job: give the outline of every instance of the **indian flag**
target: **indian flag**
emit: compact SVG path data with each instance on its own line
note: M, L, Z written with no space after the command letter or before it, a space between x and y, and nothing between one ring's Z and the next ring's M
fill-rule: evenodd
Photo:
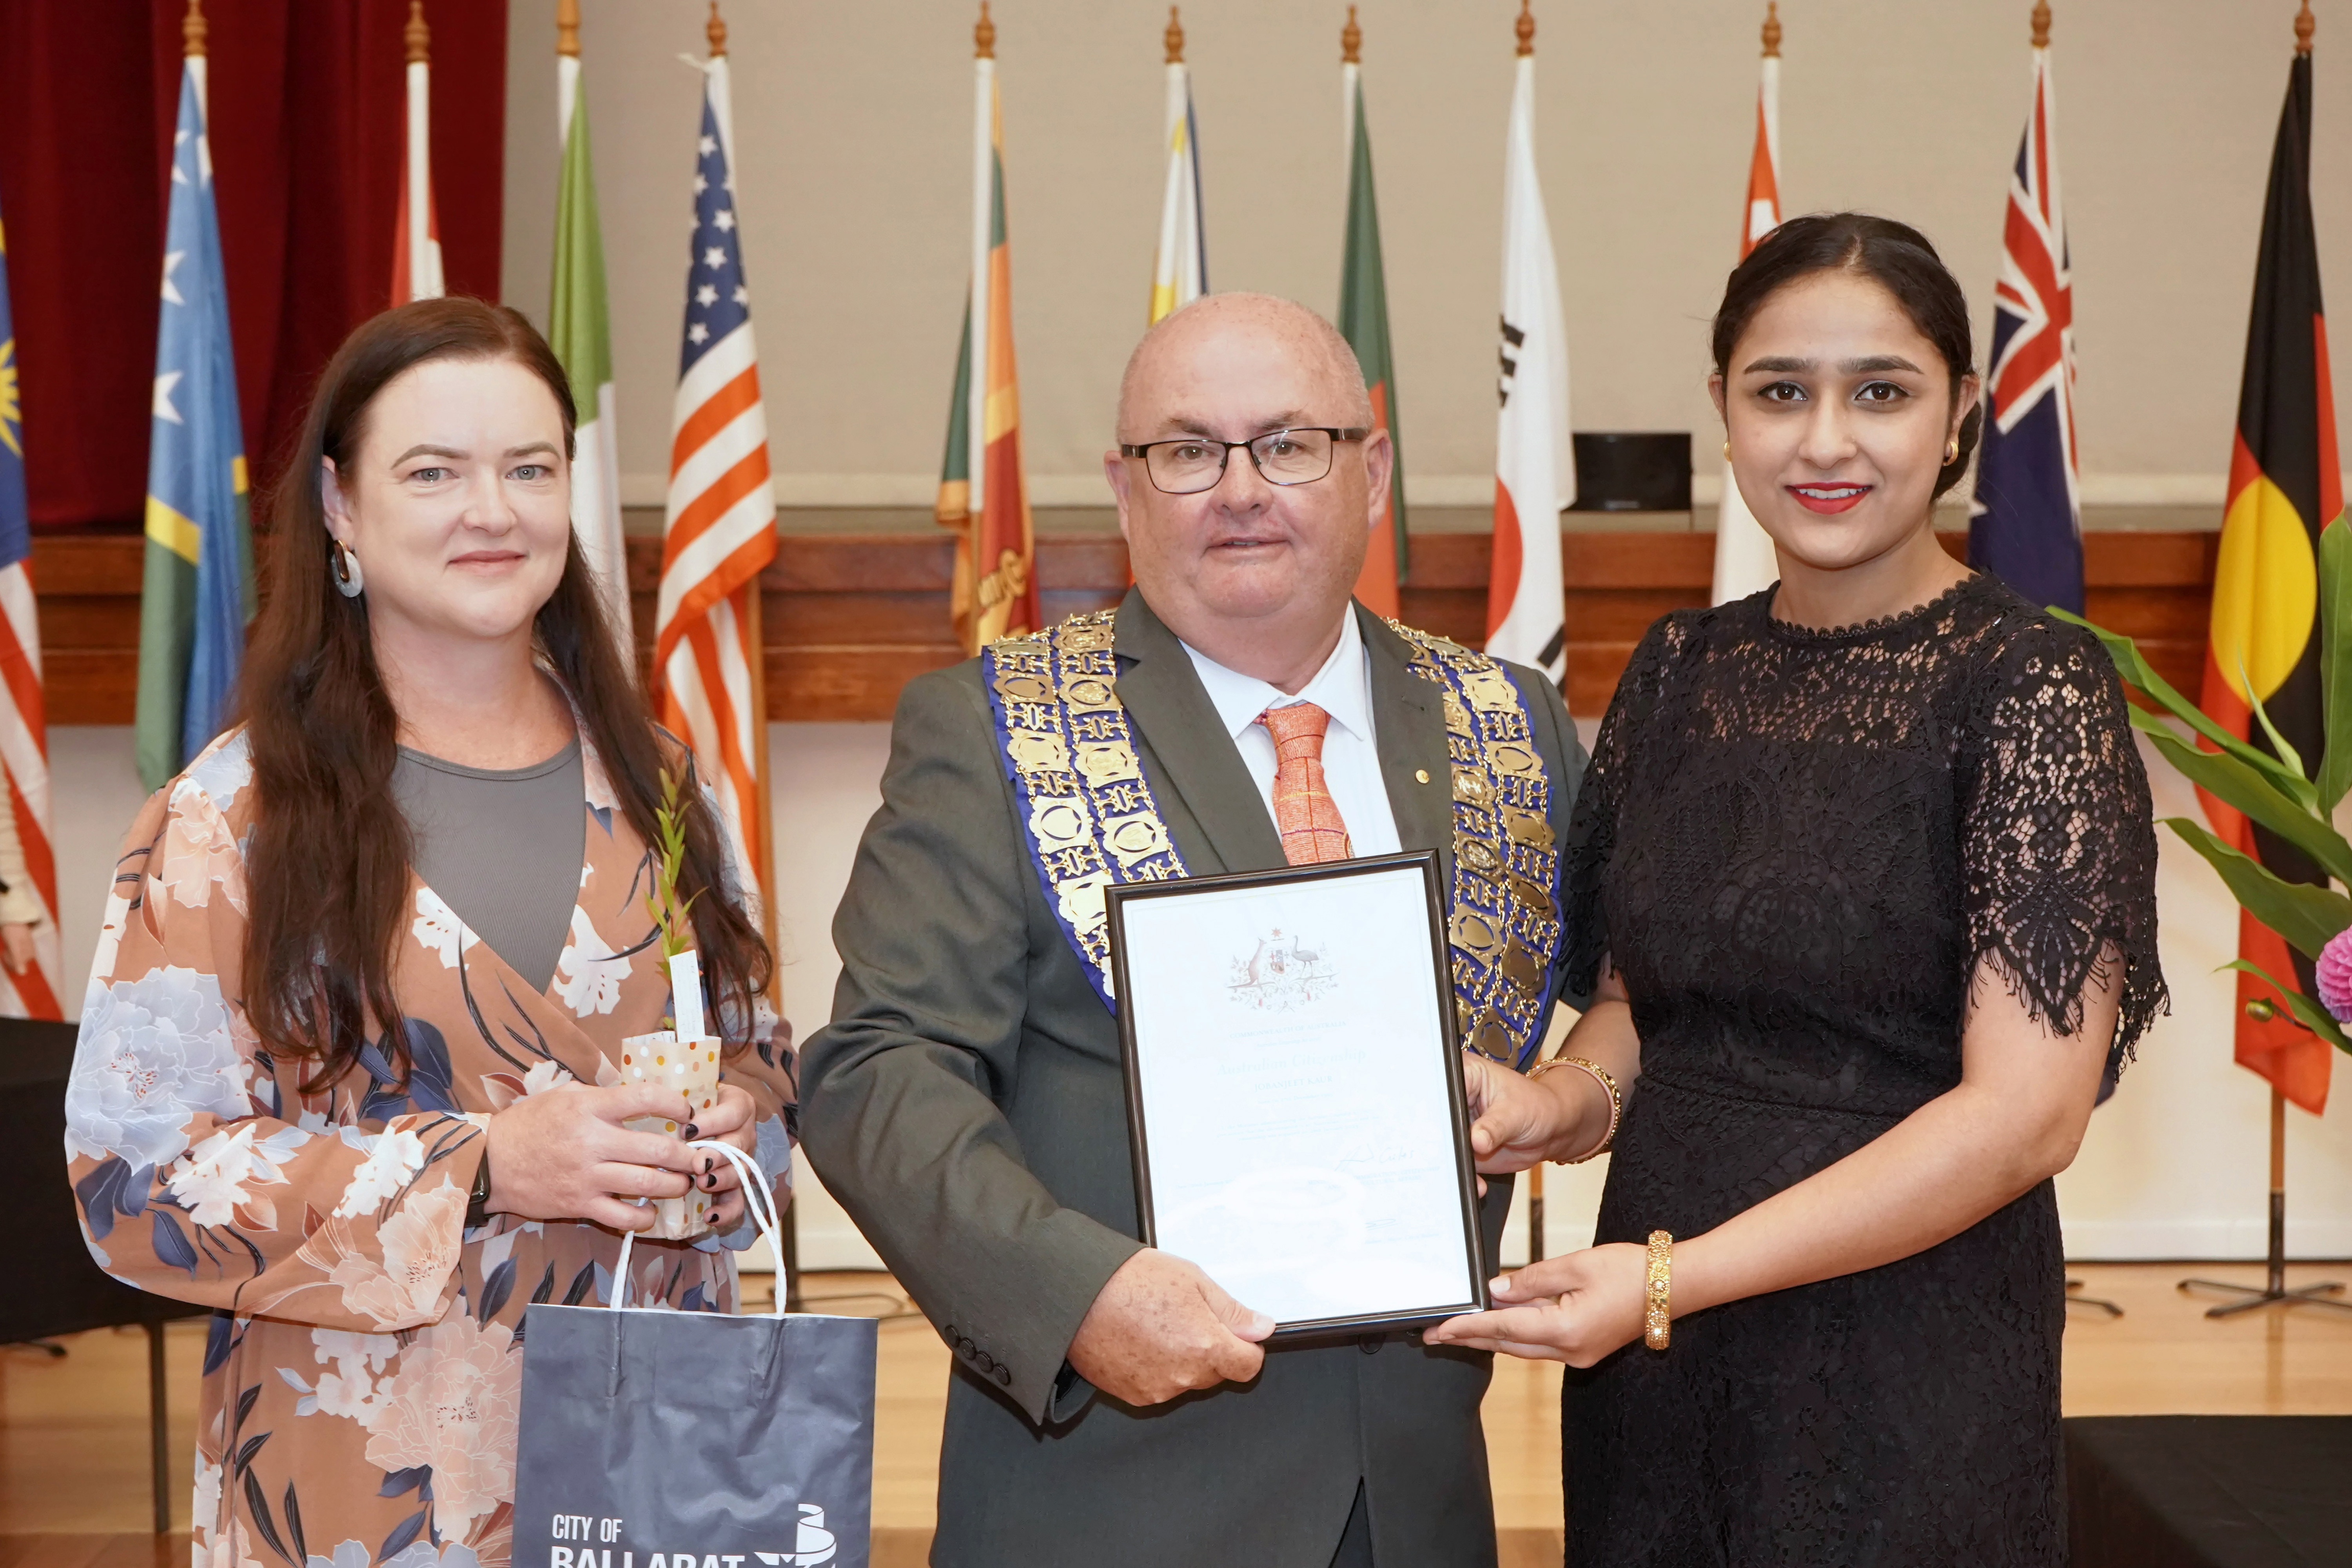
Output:
M1407 568L1406 519L1391 344L1371 156L1365 122L1358 52L1361 37L1351 5L1343 41L1342 85L1343 145L1349 173L1338 327L1355 351L1370 395L1373 426L1387 428L1396 451L1383 525L1377 530L1355 587L1355 597L1379 615L1393 617L1401 614L1400 585Z
M1042 623L1034 571L1034 533L1020 446L1018 387L1013 349L999 107L993 64L994 29L984 1L976 29L971 284L959 353L946 449L935 515L941 525L961 532L950 605L958 635L967 650L976 652L992 641L1037 630Z
M550 344L565 369L578 415L572 500L572 525L592 574L605 596L608 615L625 653L633 643L619 495L614 384L606 289L585 97L581 91L577 0L562 0L558 16L559 137L562 153L548 333Z

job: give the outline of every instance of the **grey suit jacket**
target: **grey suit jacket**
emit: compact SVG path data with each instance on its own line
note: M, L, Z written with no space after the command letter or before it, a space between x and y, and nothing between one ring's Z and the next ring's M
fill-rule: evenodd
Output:
M935 1565L1192 1567L1215 1561L1274 1568L1328 1568L1361 1480L1379 1561L1402 1568L1491 1568L1496 1548L1479 1405L1491 1373L1484 1353L1428 1348L1403 1337L1270 1351L1259 1378L1140 1411L1097 1393L1066 1365L1066 1349L1100 1288L1139 1245L1118 1029L1048 908L1017 821L977 659L909 682L898 707L880 810L867 827L834 931L844 963L832 1024L802 1048L803 1137L816 1169L958 1356L945 1419ZM1117 614L1118 689L1171 838L1196 876L1281 867L1285 855L1265 805L1175 637L1131 591ZM1379 756L1403 848L1452 850L1450 774L1439 688L1411 673L1404 640L1359 607L1370 668ZM1563 837L1584 759L1559 693L1539 672L1519 668ZM1494 1257L1511 1184L1494 1182L1483 1211L1488 1257Z

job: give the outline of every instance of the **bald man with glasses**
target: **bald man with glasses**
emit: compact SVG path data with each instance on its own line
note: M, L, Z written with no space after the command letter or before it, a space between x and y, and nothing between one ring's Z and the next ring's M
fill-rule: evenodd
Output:
M803 1049L803 1139L818 1171L954 1352L932 1563L943 1568L1195 1568L1219 1562L1268 1568L1488 1568L1496 1552L1479 1410L1489 1359L1394 1334L1266 1349L1273 1323L1185 1260L1139 1245L1118 1027L1101 972L1101 887L1136 878L1235 872L1433 847L1448 883L1511 942L1454 955L1464 1039L1496 1063L1525 1068L1558 992L1558 853L1585 760L1558 691L1542 676L1385 623L1351 601L1394 462L1346 341L1304 307L1261 295L1210 295L1158 324L1135 350L1119 389L1117 449L1105 455L1136 582L1122 603L909 683L899 704L883 791L834 928L844 967L832 1023ZM1481 1211L1491 1261L1510 1195L1498 1177ZM1055 816L1023 807L1024 796L1081 805Z

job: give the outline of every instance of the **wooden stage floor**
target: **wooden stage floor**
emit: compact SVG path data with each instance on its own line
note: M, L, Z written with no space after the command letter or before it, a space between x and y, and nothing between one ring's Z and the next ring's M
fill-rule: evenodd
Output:
M144 1338L137 1330L74 1336L62 1361L24 1348L0 1352L0 1568L181 1568L190 1561L184 1536L148 1536ZM2078 1266L2089 1294L2115 1299L2127 1310L2118 1321L2085 1309L2071 1313L2065 1349L2065 1414L2352 1414L2352 1313L2273 1310L2215 1322L2201 1317L2204 1302L2178 1294L2173 1282L2186 1273L2259 1284L2259 1266L2137 1264ZM886 1321L881 1337L875 1489L876 1568L915 1568L924 1561L933 1517L933 1485L949 1355L919 1318ZM1557 1368L1504 1360L1485 1409L1504 1568L1558 1565L1560 1552ZM186 1529L194 1388L204 1341L199 1321L169 1329L175 1530ZM881 1315L904 1304L887 1279L834 1274L807 1280L812 1309ZM2309 1265L2290 1269L2290 1285L2352 1275L2352 1268Z

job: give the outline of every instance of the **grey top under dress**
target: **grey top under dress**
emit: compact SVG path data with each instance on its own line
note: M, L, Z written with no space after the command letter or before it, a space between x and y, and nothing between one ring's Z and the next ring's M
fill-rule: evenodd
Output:
M402 747L392 776L392 792L411 829L414 871L465 924L524 979L543 991L551 983L579 896L584 852L584 818L578 806L584 791L583 752L577 738L542 763L509 771L467 767Z

